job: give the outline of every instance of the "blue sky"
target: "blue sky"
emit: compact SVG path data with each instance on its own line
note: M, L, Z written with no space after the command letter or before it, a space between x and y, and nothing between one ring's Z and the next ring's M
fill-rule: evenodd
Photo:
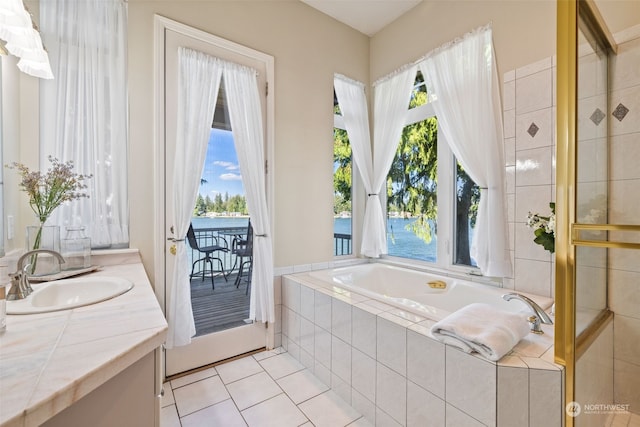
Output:
M220 192L223 196L227 191L231 197L237 194L244 195L244 191L232 134L231 132L212 128L206 156L202 178L208 182L200 186L199 193L204 197L208 196L212 199Z

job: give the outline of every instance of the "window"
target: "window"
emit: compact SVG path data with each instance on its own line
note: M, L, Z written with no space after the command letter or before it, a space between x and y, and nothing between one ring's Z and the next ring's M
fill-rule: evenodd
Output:
M353 178L352 153L347 133L344 127L340 110L335 92L334 93L334 118L333 166L334 210L334 256L352 255L352 182Z
M479 198L479 189L455 159L442 135L438 131L438 121L434 113L422 75L418 71L409 107L408 121L403 130L396 154L387 177L387 233L389 256L405 258L434 263L442 267L448 267L452 265L475 266L475 261L471 258L470 249Z

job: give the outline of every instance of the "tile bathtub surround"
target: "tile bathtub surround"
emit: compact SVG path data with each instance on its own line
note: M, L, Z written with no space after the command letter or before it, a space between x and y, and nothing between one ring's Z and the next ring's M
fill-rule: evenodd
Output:
M160 427L242 426L257 427L265 426L283 427L310 426L345 427L371 426L357 411L319 380L307 369L281 348L262 352L176 379L164 384Z
M137 253L133 252L126 256L127 262L120 265L110 265L91 275L117 276L124 277L134 282L134 287L128 292L116 298L96 304L70 310L24 316L12 315L7 316L7 331L0 336L0 394L2 401L0 412L0 425L39 425L92 391L159 346L164 342L167 325Z
M509 355L500 360L497 364L444 345L429 334L434 322L354 293L336 292L328 285L304 273L282 277L283 316L289 324L282 331L293 331L292 335L282 332L283 347L296 349L297 353L290 353L323 384L330 388L374 425L464 425L493 426L500 425L560 426L563 370L552 362L552 327L543 325L546 334L541 336L531 334L520 342ZM543 386L546 399L529 398L543 392ZM291 307L298 308L307 314L296 312ZM344 325L350 323L350 334ZM303 330L309 333L296 333Z

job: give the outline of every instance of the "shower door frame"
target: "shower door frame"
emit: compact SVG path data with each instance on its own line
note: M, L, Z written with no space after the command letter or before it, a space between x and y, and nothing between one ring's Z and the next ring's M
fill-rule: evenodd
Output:
M613 313L606 307L580 335L576 337L576 246L610 248L640 249L640 243L607 240L602 241L585 238L582 233L599 230L609 237L611 231L640 232L640 225L610 224L581 224L576 222L577 164L578 34L579 18L581 18L597 41L606 51L616 53L618 47L605 24L593 0L557 0L557 104L556 139L557 143L556 164L556 295L556 324L554 332L554 356L556 362L565 366L564 404L575 402L576 362L613 318ZM568 408L565 412L565 427L575 426L575 419Z

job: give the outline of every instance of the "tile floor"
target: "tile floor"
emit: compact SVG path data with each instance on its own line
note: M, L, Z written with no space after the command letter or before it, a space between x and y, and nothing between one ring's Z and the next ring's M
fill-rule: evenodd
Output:
M372 426L367 421L295 359L279 348L271 351L263 352L214 367L173 380L164 384L165 395L161 405L161 427L200 427L209 426L230 427L241 426L258 427L317 426L337 427L346 426L353 427Z
M282 349L282 347L271 351L263 352L214 367L173 380L164 384L165 395L162 400L160 427L234 427L238 426L259 427L286 427L290 426L319 427L363 427L372 425L319 380L307 369ZM607 418L606 427L640 427L640 414L621 413Z

